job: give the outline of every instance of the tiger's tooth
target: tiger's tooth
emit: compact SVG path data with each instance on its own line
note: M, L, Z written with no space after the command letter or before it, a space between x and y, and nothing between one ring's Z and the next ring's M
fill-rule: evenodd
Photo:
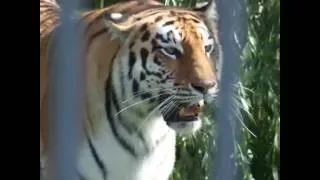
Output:
M179 115L182 116L183 116L183 115L185 112L185 107L181 108L181 110L179 111Z
M111 39L111 40L115 40L117 37L117 35L116 35L113 33L112 32Z
M202 107L204 106L204 100L200 100L198 104L201 108Z

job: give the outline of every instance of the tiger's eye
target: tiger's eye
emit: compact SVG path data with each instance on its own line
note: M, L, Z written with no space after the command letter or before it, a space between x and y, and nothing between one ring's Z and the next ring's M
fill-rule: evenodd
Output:
M175 59L180 57L182 55L181 53L177 48L173 47L163 47L161 50L163 54L171 57L174 57Z
M171 47L167 47L169 48L164 48L165 52L171 55L175 55L176 51L176 49Z
M213 46L211 45L206 45L205 48L205 50L207 53L211 51Z

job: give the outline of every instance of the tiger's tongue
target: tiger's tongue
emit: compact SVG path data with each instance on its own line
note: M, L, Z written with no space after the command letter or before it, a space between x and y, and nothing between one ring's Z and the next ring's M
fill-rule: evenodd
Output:
M191 105L181 108L180 112L179 110L179 115L183 117L184 116L197 116L200 112L200 108L198 104L194 104L196 105Z

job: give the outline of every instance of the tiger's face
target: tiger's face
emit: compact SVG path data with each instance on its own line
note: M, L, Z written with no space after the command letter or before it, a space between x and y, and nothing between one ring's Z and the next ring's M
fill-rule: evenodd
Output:
M168 126L175 130L178 133L182 134L196 132L201 126L201 121L200 114L205 103L213 101L217 94L218 90L218 82L216 74L216 60L210 57L216 50L216 42L212 33L201 19L196 16L168 11L167 13L154 17L154 21L142 21L135 26L130 34L125 41L127 46L124 46L128 54L128 65L127 73L132 82L132 89L133 95L139 94L140 99L147 101L151 111L156 110L161 112Z

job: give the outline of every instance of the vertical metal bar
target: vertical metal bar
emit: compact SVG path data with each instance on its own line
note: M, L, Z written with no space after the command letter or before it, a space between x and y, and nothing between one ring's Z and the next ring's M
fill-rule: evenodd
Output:
M78 0L64 0L59 3L61 9L60 16L61 24L56 33L54 49L52 64L50 71L49 98L49 147L49 179L54 180L72 180L76 179L76 157L77 153L76 149L79 141L82 119L83 108L82 95L83 89L81 79L83 66L79 54L80 32L79 25L76 26L76 22L73 16L78 5Z
M246 24L246 8L245 0L217 0L217 9L220 19L219 27L221 43L223 51L223 62L221 80L220 95L218 100L220 105L217 112L217 125L216 127L218 132L216 141L217 151L214 167L216 168L212 177L216 180L232 180L237 179L235 163L235 157L231 158L231 156L235 156L235 148L234 144L237 140L240 132L235 114L233 98L234 88L232 84L239 80L238 76L240 61L240 55L242 48L242 46L245 41L247 31Z

